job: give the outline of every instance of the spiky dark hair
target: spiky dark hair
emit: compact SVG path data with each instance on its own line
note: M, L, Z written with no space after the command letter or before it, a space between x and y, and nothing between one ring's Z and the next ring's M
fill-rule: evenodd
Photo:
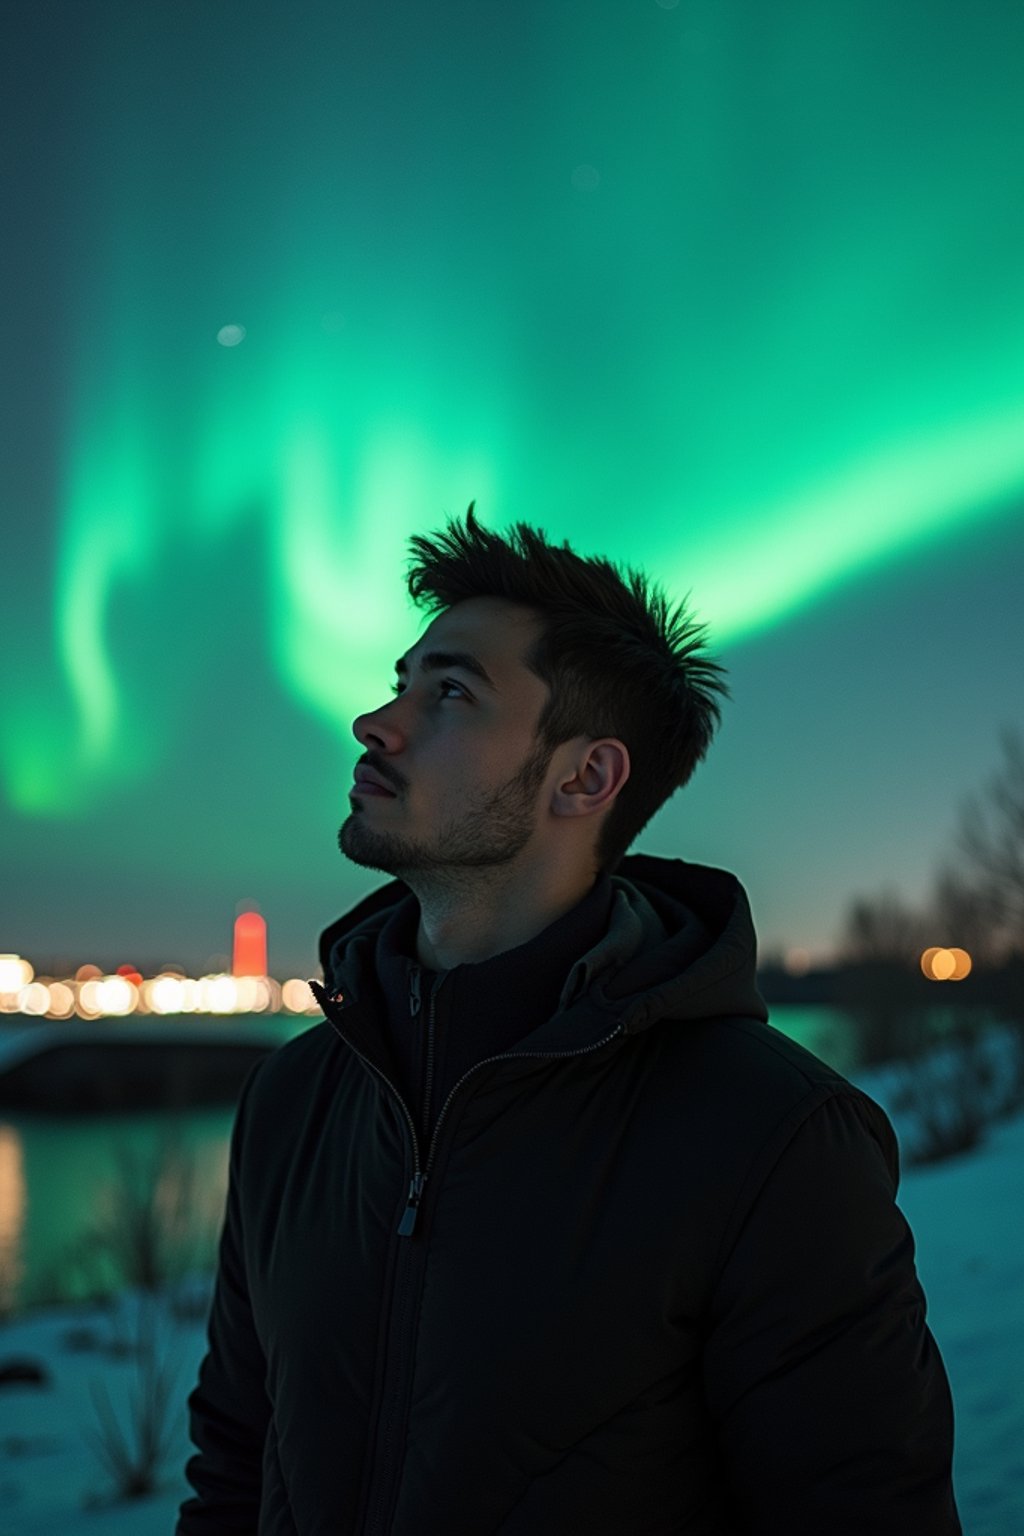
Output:
M520 521L505 537L486 529L477 519L472 501L463 522L451 518L443 532L411 537L407 585L414 604L433 614L475 597L494 596L535 610L544 628L525 658L527 665L550 690L536 730L539 742L550 750L578 735L619 738L630 752L631 774L602 824L596 850L600 869L612 870L659 807L688 780L705 755L720 719L719 697L728 697L724 668L706 652L705 626L695 621L683 601L671 604L660 587L643 573L599 557L581 557L567 543L552 544L544 532Z

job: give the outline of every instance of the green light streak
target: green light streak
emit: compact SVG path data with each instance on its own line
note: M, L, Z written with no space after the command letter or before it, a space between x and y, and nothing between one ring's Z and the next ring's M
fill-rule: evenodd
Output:
M291 693L348 743L352 717L382 695L390 679L395 645L404 645L410 628L421 625L405 597L400 575L406 559L406 540L414 525L397 512L423 504L425 486L439 485L447 476L417 432L391 425L372 434L351 488L345 485L328 437L316 428L297 429L284 451L279 511L269 530L273 576L270 646L277 671ZM466 467L453 468L449 483L467 480Z
M251 665L336 737L348 742L352 716L377 701L420 618L407 606L402 579L408 534L438 525L475 498L484 521L537 523L583 550L644 566L680 594L689 591L718 644L754 637L883 565L984 518L1003 515L1024 491L1024 203L1010 194L1024 141L1018 59L1024 13L1005 7L996 28L976 9L824 12L808 3L767 19L727 2L666 9L598 3L548 14L524 51L511 9L448 45L412 11L349 33L338 7L312 4L309 32L283 49L276 8L251 6L251 26L227 41L205 32L203 7L177 22L172 38L158 7L138 10L130 30L114 17L89 64L92 87L112 110L97 121L83 112L76 194L82 248L63 276L75 293L68 344L61 505L46 598L50 630L31 659L16 657L1 724L3 771L11 804L31 815L84 815L117 787L139 779L164 749L172 726L159 698L150 699L140 645L116 626L125 593L144 598L148 644L180 645L199 617L190 611L190 577L244 537L263 566L260 590L223 602L224 642L238 629L231 601L256 608L263 651ZM247 339L226 350L215 335L228 322L247 326ZM382 60L396 54L388 91L380 92ZM252 83L275 71L273 101Z
M933 542L963 525L1006 513L1008 504L1024 495L1024 405L1018 412L980 422L960 424L935 437L887 445L828 481L814 485L787 503L750 508L742 520L749 531L737 547L724 540L701 550L685 576L700 595L700 607L721 643L748 637L780 623L854 577L885 561L895 562L921 544Z
M149 571L157 542L153 519L154 476L145 449L147 430L141 410L122 409L106 429L91 435L73 459L55 587L58 651L78 719L74 750L84 771L109 769L117 754L124 723L117 663L110 653L105 631L110 603L119 581L142 578Z
M68 733L53 704L33 690L20 689L5 701L5 717L2 728L3 763L6 795L11 809L25 816L40 817L56 814L76 814L86 807L87 801L82 773L75 768L69 769L67 758Z

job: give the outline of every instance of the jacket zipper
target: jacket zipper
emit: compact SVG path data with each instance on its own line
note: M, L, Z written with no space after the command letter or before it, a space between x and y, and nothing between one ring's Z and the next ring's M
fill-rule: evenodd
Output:
M443 975L435 983L430 995L427 1024L426 1061L422 1105L422 1125L425 1133L430 1125L430 1116L435 1068L436 1024L436 994L443 979ZM414 967L410 980L410 1012L414 1018L420 1011L421 1005L420 989L421 973L419 967Z
M391 1092L401 1109L410 1133L414 1168L406 1205L398 1229L398 1236L407 1237L413 1234L425 1184L434 1163L440 1133L453 1100L465 1082L484 1066L506 1059L565 1059L591 1053L604 1047L624 1031L621 1023L601 1041L569 1051L524 1051L500 1053L476 1063L454 1084L442 1106L428 1145L426 1164L421 1169L419 1157L419 1142L413 1117L394 1083L349 1040L326 1007L325 1014L339 1037ZM379 1464L376 1474L371 1476L371 1494L361 1526L371 1536L383 1536L383 1523L392 1507L396 1488L393 1470L396 1406L402 1399L404 1360L390 1389L384 1388L386 1410L381 1404L377 1433ZM405 1315L410 1277L406 1275L402 1283L401 1298L402 1311L398 1331L400 1336L406 1334ZM432 1065L428 1057L428 1080ZM410 1007L417 994L411 993ZM396 1277L396 1290L400 1283Z
M398 1236L411 1237L414 1231L425 1184L433 1165L442 1128L449 1109L457 1093L473 1073L486 1065L502 1060L518 1058L567 1058L590 1053L603 1047L624 1031L621 1023L606 1037L597 1043L570 1051L556 1052L510 1052L498 1054L475 1064L454 1084L441 1108L428 1145L426 1164L421 1172L417 1167L411 1184L407 1204L398 1229ZM395 1451L394 1438L398 1428L395 1422L396 1405L403 1399L403 1383L397 1380L393 1385L388 1417L381 1443L381 1461L376 1488L377 1496L370 1508L370 1515L367 1525L368 1536L386 1536L384 1525L393 1506L401 1470L393 1471ZM404 1358L412 1359L410 1338L410 1348Z
M413 1117L396 1086L379 1067L360 1051L342 1031L336 1020L325 1008L325 1013L335 1032L343 1042L384 1084L390 1091L403 1113L409 1132L412 1146L414 1171L410 1188L410 1200L418 1179L422 1181L419 1157L419 1141Z
M366 1509L360 1521L360 1531L377 1536L391 1503L393 1478L392 1473L395 1405L400 1399L400 1390L405 1372L404 1364L395 1370L391 1388L385 1382L380 1396L371 1406L372 1439L370 1453L377 1463L370 1462ZM353 1044L325 1005L325 1014L339 1038L391 1092L405 1119L409 1132L413 1156L413 1173L408 1200L418 1203L424 1177L420 1171L419 1144L414 1120L403 1098L390 1078ZM411 1278L399 1254L391 1291L391 1307L400 1309L399 1323L389 1322L388 1332L402 1343L408 1330L405 1320ZM387 1346L389 1351L394 1347L393 1336Z
M548 1058L565 1059L590 1053L604 1047L624 1031L621 1022L613 1031L599 1042L569 1051L521 1051L501 1053L482 1060L466 1071L453 1086L442 1106L428 1145L426 1162L421 1172L418 1166L413 1178L406 1207L398 1229L398 1234L405 1237L413 1235L425 1184L434 1164L439 1135L452 1101L465 1082L476 1072L488 1064L511 1059L539 1059Z
M604 1047L624 1031L621 1023L599 1042L567 1051L519 1051L499 1053L474 1064L456 1081L443 1103L428 1144L426 1163L420 1166L419 1141L413 1116L397 1088L384 1072L359 1050L343 1032L326 1007L325 1014L338 1036L353 1052L391 1091L402 1112L409 1130L413 1156L413 1170L406 1203L397 1231L398 1235L408 1237L413 1235L425 1185L434 1163L439 1135L453 1099L467 1080L485 1066L499 1061L517 1059L566 1059L591 1053ZM414 1015L419 1006L419 976L416 972L416 982L410 995L410 1008ZM432 1029L428 1045L427 1090L431 1085L433 1063L431 1058ZM435 1003L431 997L431 1015Z

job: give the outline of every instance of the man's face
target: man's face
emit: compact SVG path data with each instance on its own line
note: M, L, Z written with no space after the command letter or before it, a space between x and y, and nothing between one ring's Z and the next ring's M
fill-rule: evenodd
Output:
M470 599L437 616L397 669L396 698L353 722L353 732L364 749L355 774L369 773L394 792L387 795L356 783L350 795L351 812L339 831L339 848L353 862L406 878L417 871L437 871L507 864L521 853L536 831L551 753L539 750L534 732L548 694L547 686L526 667L523 657L542 629L538 616L521 606L490 597Z

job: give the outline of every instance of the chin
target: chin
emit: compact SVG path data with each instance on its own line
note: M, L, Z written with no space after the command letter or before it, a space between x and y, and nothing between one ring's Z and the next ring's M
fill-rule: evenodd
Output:
M356 865L395 875L402 861L395 839L375 833L362 822L359 813L353 812L344 822L338 832L338 845L342 854Z

